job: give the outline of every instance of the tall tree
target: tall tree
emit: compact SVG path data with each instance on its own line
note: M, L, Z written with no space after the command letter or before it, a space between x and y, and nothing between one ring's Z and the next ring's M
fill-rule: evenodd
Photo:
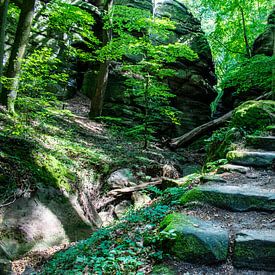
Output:
M1 100L2 104L6 105L9 112L11 113L15 113L14 106L17 95L17 92L19 84L19 79L21 67L22 59L24 57L26 48L30 34L31 27L34 14L35 0L22 1L21 10L18 23L13 45L11 51L5 76L9 81L8 86L4 87L1 96Z
M109 60L104 60L104 61L100 63L99 71L97 76L95 92L91 94L91 104L90 108L89 117L92 118L99 116L101 117L104 100L109 74ZM106 15L106 14L110 13L111 10L113 5L113 0L100 0L96 3L101 11L102 16ZM111 29L106 29L104 28L104 24L102 21L102 34L103 32L102 43L103 47L107 45L107 43L111 40L112 36L112 32Z
M0 0L0 78L1 78L3 74L4 60L4 53L5 37L6 25L7 19L7 15L9 0ZM2 84L0 80L0 95L2 90Z

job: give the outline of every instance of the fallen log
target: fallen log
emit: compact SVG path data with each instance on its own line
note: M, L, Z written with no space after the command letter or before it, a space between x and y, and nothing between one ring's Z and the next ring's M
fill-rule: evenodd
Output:
M216 129L223 124L229 119L232 117L233 111L229 111L231 112L227 113L221 117L214 120L208 122L198 127L197 127L191 131L177 138L172 139L169 145L173 148L177 148L185 145L195 138L197 138L207 133Z
M185 145L189 143L195 139L207 133L211 132L215 130L222 125L233 116L233 111L231 111L222 116L197 127L191 131L179 137L172 139L170 143L169 142L170 147L175 149ZM262 95L255 99L253 100L260 100L267 97L271 96L271 93L267 93L263 95Z

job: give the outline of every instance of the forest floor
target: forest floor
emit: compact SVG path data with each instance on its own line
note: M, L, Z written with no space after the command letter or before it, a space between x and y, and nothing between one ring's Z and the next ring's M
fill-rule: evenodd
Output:
M81 95L62 103L49 103L42 100L33 100L23 105L19 100L17 108L20 116L13 118L6 115L4 110L0 110L1 149L0 156L1 172L6 173L17 182L17 185L7 189L7 193L1 193L0 202L6 202L6 199L13 195L14 190L28 188L36 190L35 176L32 171L33 157L25 166L27 144L21 147L21 140L34 142L37 146L32 154L42 153L43 157L42 161L47 161L49 155L54 157L64 168L77 175L77 181L81 181L83 176L90 171L101 176L94 191L93 200L95 206L100 205L106 199L105 190L99 190L107 176L114 170L125 167L138 171L142 171L152 177L161 177L163 173L163 167L167 164L174 166L180 171L186 163L203 165L203 154L186 150L181 150L180 154L170 150L161 144L151 143L148 149L144 150L142 141L124 136L122 129L116 126L89 120L88 116L89 108L89 100ZM67 249L71 244L53 247L42 251L31 252L12 262L14 272L19 275L28 266L39 266L59 250ZM72 186L55 186L59 188L75 188ZM19 180L24 178L24 186Z
M5 137L31 139L39 144L41 152L53 155L63 165L72 172L77 174L77 180L81 180L83 174L90 170L100 175L99 183L94 191L93 201L96 207L106 199L106 191L103 187L102 183L111 172L124 167L131 168L137 171L141 171L153 178L161 178L163 174L163 167L167 164L174 166L179 172L180 176L186 175L185 166L197 164L201 167L204 163L204 156L201 149L186 149L173 152L161 144L152 143L147 150L143 150L141 141L126 137L122 133L122 129L116 126L111 126L101 122L92 121L88 119L89 103L85 97L77 96L76 98L66 101L64 105L55 105L45 106L39 102L39 106L34 106L31 111L28 106L21 110L22 114L16 121L18 132L14 132L14 121L0 113L1 118L5 118L0 125ZM234 232L236 224L241 228L248 228L252 226L254 230L273 226L275 216L269 216L262 212L236 213L230 212L208 205L199 205L191 208L186 208L179 206L172 206L168 212L175 210L208 221L215 221ZM205 274L210 275L214 274L243 275L263 275L272 273L261 271L237 270L233 267L230 258L225 264L210 266L191 264L168 258L163 262L177 274ZM50 260L55 253L61 250L65 251L70 247L78 252L78 244L74 242L40 251L28 253L19 259L12 261L13 269L16 274L22 274L25 268L30 273L40 268L42 264ZM260 170L250 169L249 173L245 174L235 173L224 173L220 176L234 185L248 185L252 187L259 184L265 189L265 185L274 184L275 172L270 170ZM138 216L138 222L125 229L124 235L129 236L128 230L138 230L149 225L146 220L141 224ZM152 270L152 264L148 259L144 259L146 274ZM199 181L195 179L189 183L188 188L193 188ZM21 172L15 169L12 177L19 178ZM115 241L120 240L120 235L116 236L118 229L112 233ZM3 153L0 157L1 162L10 156ZM27 169L21 173L30 173ZM155 201L159 201L156 196ZM124 221L120 222L123 226Z

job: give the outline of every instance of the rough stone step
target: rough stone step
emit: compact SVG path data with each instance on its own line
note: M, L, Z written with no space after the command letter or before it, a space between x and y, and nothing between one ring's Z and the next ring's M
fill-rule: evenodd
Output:
M238 151L232 151L228 152L227 157L228 161L234 164L247 166L260 167L267 167L272 166L275 160L275 152L257 151L247 151L242 150Z
M189 262L194 262L198 263L211 264L223 261L225 261L227 257L229 245L229 236L228 231L213 223L204 221L200 219L180 213L174 213L169 215L160 223L160 228L163 229L161 233L165 240L163 243L164 250L182 260Z
M275 136L258 137L252 136L248 136L246 139L246 144L250 147L256 149L260 149L268 151L275 151Z
M228 164L224 164L226 165L221 165L218 169L218 173L229 172L236 172L244 174L248 173L250 170L250 168L248 167L238 165Z
M275 271L275 230L243 230L236 235L236 237L233 252L233 266L240 268L246 268L260 270Z
M275 210L275 193L273 189L265 189L254 186L246 187L235 186L215 184L211 184L209 185L200 186L191 190L184 194L180 200L181 204L185 204L191 202L196 202L194 201L205 203L224 209L228 209L234 211L246 211L255 210L266 211L270 211L270 212Z

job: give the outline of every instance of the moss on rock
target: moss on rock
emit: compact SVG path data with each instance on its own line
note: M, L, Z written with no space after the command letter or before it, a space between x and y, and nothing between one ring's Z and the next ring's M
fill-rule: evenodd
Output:
M225 260L227 256L228 244L228 232L209 222L206 222L193 217L178 213L174 213L169 215L161 222L160 227L165 229L161 233L164 237L165 241L163 246L166 251L182 260L190 262L196 262L208 264L211 264Z
M254 269L261 270L275 271L275 253L274 230L261 230L257 231L251 230L243 230L237 234L237 235L233 252L233 262L234 266L241 268L250 268Z
M191 202L198 202L210 204L217 207L225 209L229 209L235 211L244 211L256 209L257 210L274 211L275 207L274 200L274 193L268 192L269 191L264 192L254 187L253 190L249 189L245 189L235 186L221 186L218 184L213 185L203 186L197 188L189 191L181 197L180 202L181 204L185 204Z
M231 124L234 127L239 127L251 131L265 128L269 125L274 122L275 106L275 102L271 100L261 100L259 101L248 101L244 103L235 109L232 119Z

